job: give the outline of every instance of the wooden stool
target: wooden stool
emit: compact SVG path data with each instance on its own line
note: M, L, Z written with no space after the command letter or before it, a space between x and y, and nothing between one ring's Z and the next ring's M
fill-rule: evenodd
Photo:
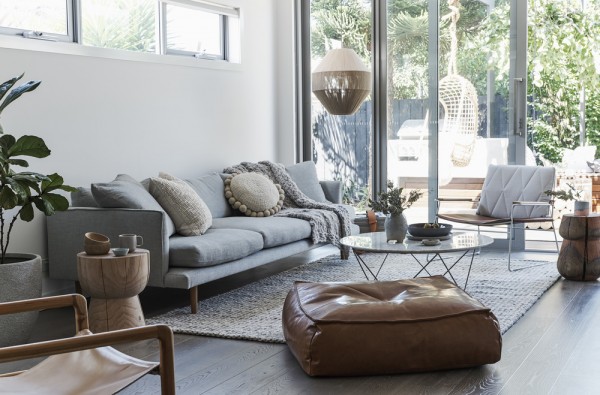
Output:
M89 255L84 252L77 254L77 268L82 290L91 296L89 311L90 329L95 333L146 325L138 294L146 287L149 276L149 251L144 249L138 249L134 252L120 257L115 256L111 253L104 255Z
M559 229L559 233L563 239L561 248L557 262L557 268L560 274L565 278L569 280L586 281L596 281L600 276L600 215L578 216L571 214L565 214L562 219Z

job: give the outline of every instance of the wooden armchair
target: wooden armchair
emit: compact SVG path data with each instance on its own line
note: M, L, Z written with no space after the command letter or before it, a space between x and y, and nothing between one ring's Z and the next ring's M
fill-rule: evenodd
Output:
M102 394L117 392L157 367L160 373L162 394L175 394L173 335L171 329L164 325L146 326L97 334L93 334L89 331L86 299L78 294L58 296L4 303L0 303L0 314L8 314L72 306L75 312L76 336L74 337L0 348L0 363L46 356L50 356L29 370L0 375L0 393L14 394L19 393ZM140 360L122 353L109 346L148 339L158 339L160 344L160 363Z

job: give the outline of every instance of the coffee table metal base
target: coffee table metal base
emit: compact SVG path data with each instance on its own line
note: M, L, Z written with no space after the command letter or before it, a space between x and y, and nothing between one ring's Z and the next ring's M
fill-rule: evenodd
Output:
M428 245L416 240L407 239L400 243L388 242L384 231L344 237L340 241L341 245L351 248L367 280L378 280L379 273L385 264L390 254L411 255L421 268L414 277L418 277L423 273L431 276L429 266L434 262L440 262L445 269L444 276L448 276L458 287L456 279L452 272L453 268L466 257L469 261L469 266L463 289L466 288L476 252L482 247L492 244L493 239L488 236L482 235L472 232L463 232L454 234L449 238L432 245ZM372 254L384 254L383 261L372 269L365 261L363 254ZM453 255L448 256L449 252Z
M435 261L440 261L446 270L443 274L443 276L449 275L453 282L460 287L451 272L451 271L466 255L469 260L469 267L466 279L462 289L465 290L467 286L473 262L477 249L470 249L472 250L467 250L457 257L448 257L444 258L441 254L435 253L427 254L424 263L414 254L406 254L413 257L416 262L422 267L413 277L414 278L419 277L424 271L429 276L433 275L426 268ZM374 280L378 281L378 277L380 272L387 260L390 253L385 253L383 260L375 272L368 266L361 255L363 255L365 251L357 251L353 249L353 252L361 269L367 280ZM456 259L451 263L452 258ZM470 257L468 256L470 252Z

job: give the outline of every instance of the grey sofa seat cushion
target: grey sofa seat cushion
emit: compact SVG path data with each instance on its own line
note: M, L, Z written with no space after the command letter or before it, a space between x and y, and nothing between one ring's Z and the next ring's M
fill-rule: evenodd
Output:
M247 230L239 229L217 229L209 228L205 234L198 236L191 236L185 237L176 235L169 238L169 256L170 266L175 267L202 267L211 266L235 260L245 257L263 249L263 237L259 233Z
M289 243L311 237L311 227L309 222L301 219L282 217L230 217L224 218L213 219L212 229L243 229L261 233L264 243L264 248L269 248Z
M92 195L99 206L105 208L125 208L164 211L161 206L141 183L130 176L125 174L120 174L113 181L106 183L95 183L91 185ZM167 231L170 235L175 233L175 226L169 216L165 212L167 220Z
M328 202L323 191L318 178L315 164L311 160L286 167L287 171L300 190L311 199L320 202Z
M232 215L232 209L224 195L224 185L222 177L217 172L200 177L186 180L210 209L213 218L218 218L227 217Z

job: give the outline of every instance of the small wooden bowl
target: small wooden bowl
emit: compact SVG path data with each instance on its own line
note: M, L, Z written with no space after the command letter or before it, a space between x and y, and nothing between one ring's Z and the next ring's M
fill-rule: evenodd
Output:
M89 255L103 255L107 254L110 250L110 243L94 244L86 244L88 243L84 244L84 251Z
M84 238L84 250L87 254L92 255L102 255L107 254L110 250L110 239L106 236L102 234L94 232L86 232Z
M84 242L91 245L94 244L99 244L110 243L110 239L106 236L102 234L94 232L86 232L84 236Z

